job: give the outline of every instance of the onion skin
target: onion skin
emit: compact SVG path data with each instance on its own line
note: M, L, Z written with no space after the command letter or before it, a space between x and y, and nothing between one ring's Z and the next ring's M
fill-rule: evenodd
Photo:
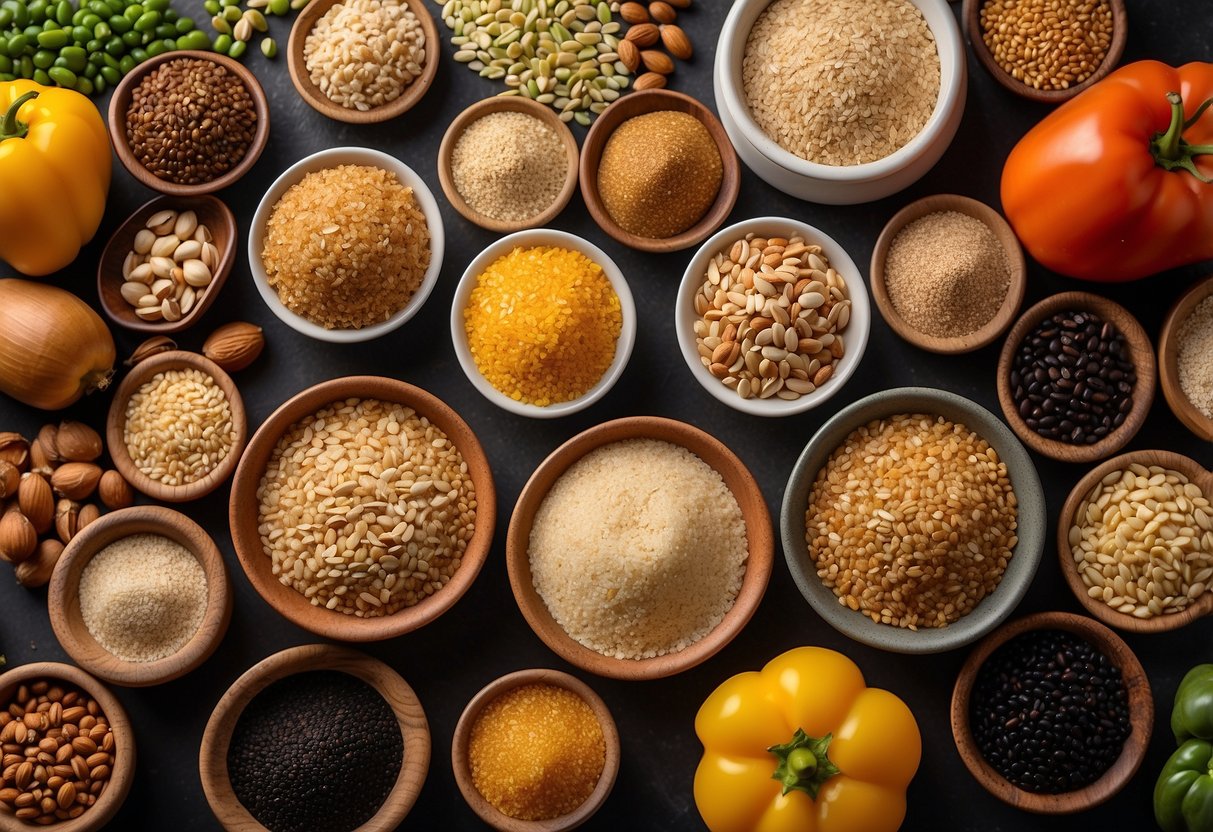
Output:
M0 391L28 405L45 410L59 410L77 401L86 393L108 386L116 357L115 343L105 323L87 304L66 290L51 285L16 279L0 279Z

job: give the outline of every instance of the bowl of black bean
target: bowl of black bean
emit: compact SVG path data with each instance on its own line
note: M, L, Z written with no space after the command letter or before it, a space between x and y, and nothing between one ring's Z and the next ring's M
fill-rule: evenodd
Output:
M1129 647L1112 630L1089 618L1064 612L1044 612L1013 621L986 637L968 657L955 684L951 705L951 725L959 754L972 775L986 790L1010 806L1038 814L1063 815L1087 810L1110 799L1131 780L1146 756L1154 720L1153 698L1144 669Z
M1029 448L1044 456L1064 462L1083 463L1104 459L1119 451L1141 429L1153 401L1157 368L1151 339L1129 310L1107 299L1086 292L1064 292L1045 299L1024 312L1008 335L998 361L997 382L1000 403L1008 425Z

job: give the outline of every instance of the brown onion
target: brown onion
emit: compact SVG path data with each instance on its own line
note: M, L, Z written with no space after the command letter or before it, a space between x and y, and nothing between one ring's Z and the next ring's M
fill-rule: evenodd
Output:
M86 393L108 386L116 356L114 340L102 319L79 298L65 290L47 284L16 279L0 279L0 391L24 403L45 410L58 410L73 403Z

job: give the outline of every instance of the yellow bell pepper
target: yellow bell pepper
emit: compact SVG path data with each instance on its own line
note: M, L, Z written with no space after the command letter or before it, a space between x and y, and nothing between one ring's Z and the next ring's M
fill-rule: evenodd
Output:
M885 690L867 687L860 669L846 656L825 648L799 647L776 657L759 672L742 673L727 680L708 697L696 715L695 730L706 751L695 774L694 797L701 815L711 832L892 832L900 827L906 812L905 790L918 768L921 756L921 735L912 713L899 698Z
M0 205L0 258L25 275L44 276L69 265L97 230L103 216L111 173L111 153L106 127L96 107L83 95L72 90L41 86L27 79L0 83L0 186L4 190Z

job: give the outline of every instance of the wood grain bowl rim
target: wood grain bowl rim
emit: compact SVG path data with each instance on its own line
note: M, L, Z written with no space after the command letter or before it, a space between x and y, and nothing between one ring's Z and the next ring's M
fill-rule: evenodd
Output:
M1117 611L1102 601L1090 597L1075 564L1068 534L1080 506L1088 494L1106 475L1135 463L1147 466L1159 465L1182 473L1199 486L1208 498L1213 499L1213 474L1191 458L1171 451L1155 450L1139 450L1116 456L1095 467L1079 480L1071 490L1059 514L1057 530L1057 550L1062 573L1072 593L1088 613L1110 627L1133 633L1157 633L1178 629L1213 612L1213 591L1208 590L1181 612L1142 619Z
M1009 328L1022 303L1026 288L1026 265L1022 248L1012 228L997 210L978 200L955 194L946 193L927 196L910 203L899 211L886 223L877 240L872 254L869 273L872 297L884 320L897 335L910 344L930 352L941 354L959 354L971 352L991 344ZM950 337L931 336L916 329L898 312L889 294L885 278L885 266L889 250L897 235L908 225L928 215L953 210L980 221L994 234L1006 255L1009 272L1008 293L993 317L983 326L971 333Z
M532 473L519 496L507 529L506 558L510 585L519 608L531 629L552 651L571 664L596 675L622 680L646 680L666 677L688 670L721 651L747 624L763 598L774 564L774 535L765 500L751 472L730 448L703 430L683 422L656 416L633 416L608 421L581 432L557 447ZM574 463L594 449L628 439L656 439L686 448L719 473L736 500L745 519L748 553L742 585L733 604L720 623L704 636L679 652L643 659L618 659L600 653L573 640L555 620L534 586L529 561L529 543L534 517L554 482Z
M178 503L199 499L220 487L235 471L248 437L247 415L239 390L230 376L217 365L201 354L180 350L174 350L155 355L140 362L131 368L115 392L108 412L106 428L106 444L114 466L132 487L155 500ZM227 397L236 437L226 457L206 476L196 481L176 486L170 486L153 480L137 468L128 451L124 437L128 401L142 386L158 373L173 369L195 369L210 376Z
M306 39L320 18L332 7L343 0L313 0L298 15L290 30L286 52L289 75L294 87L304 102L326 117L346 123L357 124L380 123L402 115L416 105L425 96L432 84L442 59L442 43L435 23L423 0L404 0L417 18L423 30L426 59L421 74L412 80L398 97L389 102L365 111L345 107L328 98L311 80L303 55Z
M1127 40L1128 18L1124 0L1108 0L1113 18L1113 32L1107 53L1095 72L1081 83L1062 90L1037 90L1014 78L997 63L985 42L981 32L980 11L986 0L964 0L961 12L964 28L978 61L1001 86L1022 98L1046 104L1060 104L1073 98L1110 74L1123 55Z
M163 53L140 64L124 77L115 88L110 101L107 120L111 143L119 160L131 175L148 188L163 194L181 197L214 193L233 184L244 176L258 160L267 145L270 126L270 111L264 89L251 70L225 55L207 51L184 50ZM183 185L164 180L154 175L137 160L126 139L126 114L134 89L150 71L166 62L181 58L203 60L219 64L237 76L245 86L253 103L257 117L253 140L241 161L220 177L197 185Z
M235 262L238 248L238 226L234 214L224 202L214 195L178 196L164 194L151 199L133 212L111 235L98 262L97 275L97 288L101 308L108 319L115 324L136 331L166 335L180 332L192 326L211 306L225 284ZM115 284L121 288L121 265L132 245L135 234L145 226L146 220L159 210L170 208L177 211L194 210L199 217L199 222L211 228L211 223L204 220L203 213L218 215L227 241L220 250L220 259L207 290L191 311L176 322L141 320L126 302L105 287ZM211 229L216 242L220 239Z
M1089 292L1069 291L1049 296L1032 306L1019 317L1004 341L996 369L998 398L1005 420L1024 444L1041 455L1061 462L1088 463L1108 457L1123 448L1137 433L1145 422L1154 399L1157 368L1152 342L1140 323L1128 309L1111 300ZM1073 445L1044 437L1032 430L1020 415L1010 389L1010 374L1017 348L1036 326L1052 314L1070 310L1092 312L1104 321L1115 324L1126 344L1136 373L1132 408L1121 426L1110 432L1102 439L1090 445Z
M205 727L199 751L199 774L206 799L215 817L225 829L247 832L265 829L237 799L229 778L227 757L232 735L240 716L251 701L272 683L299 673L332 670L352 675L372 687L391 706L401 733L403 747L401 768L395 783L381 807L367 822L357 828L358 832L387 832L396 828L412 809L428 775L431 752L431 735L424 709L412 687L390 666L379 660L348 647L324 644L306 644L285 649L270 655L246 671L229 686L214 708Z
M105 514L77 534L67 546L56 565L48 590L48 604L52 628L65 652L82 667L97 677L114 684L135 687L158 685L180 677L197 668L215 651L225 634L230 620L232 605L230 587L223 559L212 537L196 523L181 513L161 506L135 506ZM208 590L204 615L198 629L178 651L169 656L150 662L127 661L112 654L99 643L84 623L80 611L79 582L84 570L95 555L114 542L134 534L156 534L170 539L186 548L203 569Z
M599 810L609 795L617 778L620 762L620 740L616 724L608 707L598 694L583 681L567 673L551 669L533 668L515 671L499 677L484 687L470 700L461 713L453 734L451 750L452 768L459 789L469 806L483 822L502 832L566 832L582 825ZM473 783L468 758L468 747L473 726L485 707L507 692L529 684L543 684L561 687L576 694L591 708L603 732L605 748L604 768L595 787L583 803L570 813L548 820L532 821L517 819L504 814L482 796Z
M263 422L243 453L233 481L229 505L229 522L233 546L246 577L263 600L278 613L296 625L319 636L350 642L378 641L403 635L430 623L449 610L472 585L490 552L496 520L496 493L489 461L472 428L448 405L426 390L399 380L375 376L345 376L310 386L285 401ZM257 529L257 490L271 454L288 428L328 405L351 398L373 398L408 406L443 430L465 459L476 490L476 526L455 574L442 589L420 602L390 615L368 618L348 615L311 604L303 595L271 575L271 558L264 553Z
M0 701L5 701L17 686L44 678L61 680L81 689L97 702L105 715L113 733L115 742L114 764L109 783L95 804L78 818L53 824L53 828L59 832L94 832L104 828L122 806L130 791L136 766L136 749L135 736L130 720L120 702L104 684L85 671L72 665L55 662L35 662L17 666L0 674ZM0 812L0 832L28 832L39 827L17 819L7 812Z
M1165 400L1174 414L1185 426L1199 437L1207 441L1213 441L1213 421L1196 408L1180 384L1178 371L1179 331L1197 306L1207 298L1213 296L1213 274L1199 280L1181 295L1168 312L1161 329L1157 347L1160 383Z
M974 779L990 793L1009 806L1036 814L1057 815L1071 814L1094 808L1110 799L1128 784L1141 766L1148 748L1154 721L1154 703L1148 678L1138 658L1119 636L1100 623L1086 617L1066 612L1040 612L1016 620L989 634L968 656L954 684L950 713L953 736L960 757ZM983 757L970 730L969 709L972 687L979 669L997 648L1022 633L1045 629L1067 631L1082 638L1109 658L1119 668L1126 688L1132 731L1116 761L1098 780L1080 790L1056 795L1032 793L1016 787L999 774Z
M614 102L596 119L585 137L579 164L580 191L589 213L600 229L616 241L636 250L653 253L667 253L681 250L702 242L723 224L733 209L740 189L741 172L739 160L724 127L714 113L702 103L682 93L666 89L650 89L630 93ZM716 198L702 217L688 229L667 238L650 238L630 233L617 224L610 216L601 199L597 184L600 159L610 137L621 124L634 117L660 111L677 111L692 115L703 124L716 144L722 163L722 179Z

